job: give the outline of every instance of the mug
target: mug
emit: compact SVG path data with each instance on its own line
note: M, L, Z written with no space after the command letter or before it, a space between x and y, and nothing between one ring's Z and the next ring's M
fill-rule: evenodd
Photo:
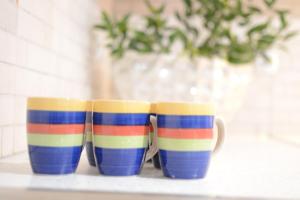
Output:
M72 99L50 98L33 98L27 98L27 136L28 148L31 166L34 173L43 174L67 174L75 172L79 162L84 140L84 131L86 116L86 102Z
M215 110L213 104L187 103L176 103L162 102L156 104L156 127L154 127L156 135L154 145L156 144L159 150L159 157L164 176L172 178L187 179L202 178L206 175L212 153L216 152L220 147L223 142L225 130L223 121L219 118L214 118ZM215 122L218 129L218 135L215 147L213 149L213 130Z
M92 101L88 101L87 104L86 122L85 126L85 130L86 142L85 144L87 157L90 167L91 166L95 167L96 165L94 155L93 145L92 138L92 109L93 103Z
M148 146L149 127L150 115L150 103L139 101L106 100L94 101L93 110L93 142L97 167L100 173L104 175L119 176L139 175L145 159L146 149Z

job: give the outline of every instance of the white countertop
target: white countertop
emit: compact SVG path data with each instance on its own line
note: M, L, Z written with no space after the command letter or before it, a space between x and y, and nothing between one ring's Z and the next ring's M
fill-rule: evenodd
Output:
M212 160L209 171L206 178L202 180L175 180L163 177L161 171L153 168L151 164L146 164L142 172L139 176L124 177L111 177L99 175L96 168L90 167L87 163L84 150L77 173L72 175L54 176L33 175L29 163L27 153L17 155L0 160L0 197L1 195L1 188L20 189L51 189L51 191L81 191L88 192L92 191L101 193L105 192L138 194L177 195L206 197L230 198L239 198L300 199L300 147L286 144L277 141L267 140L259 140L252 138L232 139L227 139L221 151Z

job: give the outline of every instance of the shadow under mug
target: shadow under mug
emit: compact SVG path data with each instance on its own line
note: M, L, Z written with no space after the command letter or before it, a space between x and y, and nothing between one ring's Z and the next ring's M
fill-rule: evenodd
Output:
M35 97L27 99L27 136L28 148L31 166L34 173L43 174L68 174L76 171L79 161L84 142L84 131L86 116L86 102L72 99L50 98L42 98Z
M150 118L150 103L146 102L138 101L107 100L99 100L93 102L93 141L96 164L100 173L104 175L117 176L126 176L139 174L145 160L145 156L148 145L148 133Z
M219 150L224 138L225 129L223 121L219 118L214 117L215 113L213 104L185 103L156 103L156 117L151 116L151 120L154 127L154 131L155 137L149 151L153 154L158 150L159 153L160 163L163 173L166 177L184 179L204 178L207 172L211 156L211 154ZM215 147L213 149L213 132L214 124L217 124L218 135Z

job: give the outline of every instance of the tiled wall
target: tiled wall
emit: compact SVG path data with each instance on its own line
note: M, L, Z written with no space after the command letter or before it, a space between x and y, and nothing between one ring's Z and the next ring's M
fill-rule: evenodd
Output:
M26 131L25 127L26 115L26 96L45 96L66 97L87 98L91 97L91 89L92 91L90 76L91 71L90 58L91 38L90 36L91 28L98 16L98 6L96 0L1 0L0 3L0 157L5 156L22 151L26 150Z

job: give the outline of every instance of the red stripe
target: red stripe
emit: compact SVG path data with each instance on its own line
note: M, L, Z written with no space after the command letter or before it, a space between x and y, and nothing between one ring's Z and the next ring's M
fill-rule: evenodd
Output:
M158 128L158 136L161 137L173 138L190 139L211 139L213 136L213 129L181 129L175 128L177 129L167 128Z
M93 132L97 135L104 135L123 136L130 136L143 135L147 135L149 131L149 127L147 126L123 126L105 125L94 125L93 128Z
M27 125L27 132L30 133L35 133L44 134L42 133L49 134L83 134L85 126L83 125L85 124L34 124L30 123L28 124Z

